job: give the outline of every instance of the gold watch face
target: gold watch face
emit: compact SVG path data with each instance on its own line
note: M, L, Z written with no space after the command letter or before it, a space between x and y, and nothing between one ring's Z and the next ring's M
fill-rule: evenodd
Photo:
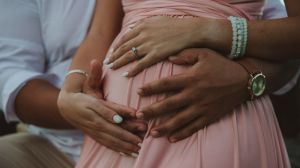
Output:
M251 88L253 95L257 97L262 95L264 93L266 86L266 79L265 75L261 74L263 73L259 73L257 74L253 77L252 82Z

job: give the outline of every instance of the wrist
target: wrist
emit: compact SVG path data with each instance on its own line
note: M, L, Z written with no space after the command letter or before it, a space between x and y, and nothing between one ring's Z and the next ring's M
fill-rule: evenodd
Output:
M250 99L248 88L249 76L248 72L246 71L244 67L242 67L242 65L236 62L236 64L238 67L236 69L237 74L238 78L238 84L237 89L238 87L237 91L240 95L240 98L241 102L244 102Z
M73 73L75 74L71 74L66 77L62 89L63 90L67 92L82 92L84 83L86 79L86 77L81 75L82 74L77 74Z
M224 54L226 54L230 53L231 48L232 34L232 30L231 26L230 21L229 21L225 19L217 19L201 18L201 20L197 19L199 20L194 25L195 32L192 38L196 38L194 42L194 44L198 47L204 47L218 51Z
M265 91L266 87L266 77L258 67L255 67L257 66L250 61L252 60L246 59L242 59L236 62L247 72L248 76L247 88L248 92L248 100L252 100L263 95Z

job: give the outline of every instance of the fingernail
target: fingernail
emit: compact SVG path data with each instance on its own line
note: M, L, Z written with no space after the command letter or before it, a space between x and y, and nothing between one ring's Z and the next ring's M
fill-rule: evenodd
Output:
M129 26L130 31L131 30L135 27L134 26L133 24Z
M109 62L109 57L104 59L103 64L107 65Z
M137 93L142 96L143 94L143 89L139 88L141 89L138 89Z
M113 67L114 63L111 63L106 66L111 69Z
M173 137L169 138L170 142L174 143L175 141L176 143L177 139Z
M138 156L138 154L136 153L131 153L131 156L135 158L139 157Z
M114 50L115 49L111 48L108 53L108 56L109 58L112 54Z
M157 131L151 131L151 133L150 134L154 137L158 137L159 136L159 132Z
M120 75L123 77L127 77L128 76L128 72L124 72Z
M120 152L120 155L125 156L126 156L126 154L122 152Z
M108 57L108 62L107 63L111 62L110 61L111 55L112 57L113 49L112 48L107 52L106 57L107 59ZM103 61L103 63L104 63L104 62Z
M144 114L140 112L137 112L136 117L139 119L144 119Z
M176 58L176 56L171 56L169 57L168 58L169 61L174 61Z
M117 124L118 124L122 123L123 119L121 116L116 114L116 115L113 116L113 121Z
M144 126L139 126L138 129L140 131L146 131L148 129Z
M139 143L138 146L141 147L142 145L142 143Z

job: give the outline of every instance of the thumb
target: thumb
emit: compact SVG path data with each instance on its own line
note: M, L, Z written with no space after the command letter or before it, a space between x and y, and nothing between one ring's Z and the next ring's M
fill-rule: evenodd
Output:
M171 62L175 64L182 65L191 65L195 64L198 60L198 56L194 51L190 50L185 50L181 52L175 56L171 56L167 59Z
M97 92L97 94L101 92L100 88L101 84L102 72L102 67L101 62L95 59L90 62L90 68L88 77L86 83L87 92ZM95 94L96 94L96 93L92 93Z

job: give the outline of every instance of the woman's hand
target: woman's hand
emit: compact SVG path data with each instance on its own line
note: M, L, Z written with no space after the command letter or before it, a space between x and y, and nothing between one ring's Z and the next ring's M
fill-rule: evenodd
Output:
M236 106L243 103L248 98L247 85L249 75L242 66L221 56L221 55L211 50L205 49L187 49L179 54L175 57L170 57L169 60L177 64L184 64L193 65L191 68L181 74L165 78L145 85L138 93L142 96L147 96L164 93L174 93L170 96L163 100L143 108L136 113L138 118L148 119L155 118L159 116L172 113L174 114L165 122L160 124L152 129L150 133L153 137L168 136L171 142L176 142L190 136L204 127L218 120L226 115L231 113Z
M133 61L138 60L136 64L127 72L122 75L130 77L137 74L146 68L165 59L170 56L175 54L184 49L199 45L205 48L205 41L207 40L206 36L212 36L208 32L212 32L216 28L211 24L215 23L214 19L202 18L174 18L163 16L157 16L145 20L135 26L117 43L114 49L104 62L106 64L113 69L117 69ZM136 54L131 48L136 47Z
M97 61L92 61L91 66L91 71L88 78L85 83L83 90L87 94L79 92L72 92L62 89L59 96L58 103L59 108L63 117L76 127L80 129L85 133L98 142L107 147L118 152L121 152L126 154L135 156L141 148L137 145L142 142L141 138L133 133L138 133L147 129L144 123L134 120L134 109L113 103L104 101L100 92L101 70L101 64ZM122 121L119 125L116 123L115 116L117 116L117 120ZM124 118L122 123L123 116Z

